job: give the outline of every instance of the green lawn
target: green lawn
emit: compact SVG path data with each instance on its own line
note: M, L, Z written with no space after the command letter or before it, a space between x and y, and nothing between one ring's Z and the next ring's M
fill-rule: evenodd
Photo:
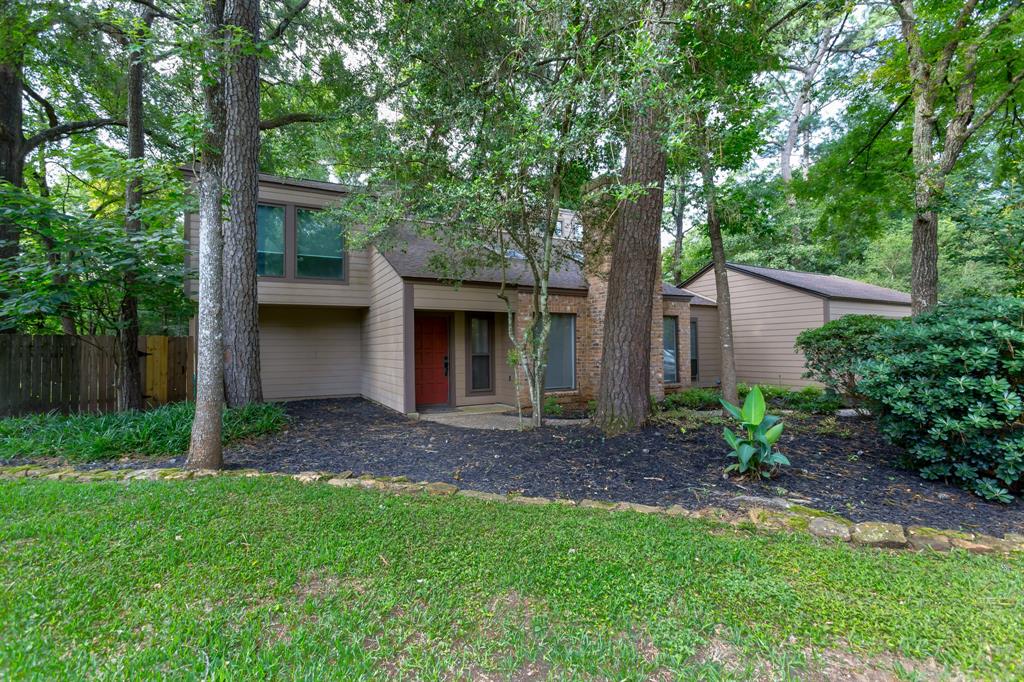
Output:
M171 677L334 679L480 679L519 675L519 679L776 679L814 674L846 676L850 665L871 666L910 679L930 677L943 667L975 677L1002 679L1024 676L1024 557L894 554L823 545L802 534L769 534L683 519L562 507L513 506L459 498L409 497L299 483L283 477L224 477L183 482L73 483L50 481L0 482L0 678Z

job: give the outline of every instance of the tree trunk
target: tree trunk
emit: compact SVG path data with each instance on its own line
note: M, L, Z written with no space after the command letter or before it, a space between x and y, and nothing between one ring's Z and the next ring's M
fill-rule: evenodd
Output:
M731 300L729 288L725 253L719 217L717 213L717 196L710 146L708 139L705 121L702 116L695 116L696 122L702 181L706 207L708 230L712 252L713 269L715 278L721 352L721 389L723 398L734 404L738 403L738 395L734 347L734 339L731 315Z
M938 216L933 204L944 183L934 158L933 137L935 126L934 97L919 84L916 88L912 143L912 153L915 176L915 215L912 236L911 283L911 300L912 314L916 315L937 304L938 286L938 241L937 230Z
M144 121L144 102L145 60L144 51L137 43L130 52L130 62L127 78L127 123L129 174L126 186L125 217L125 229L130 238L141 230L142 187L141 166L145 156ZM118 332L117 357L117 406L119 411L143 409L142 381L138 347L139 332L138 300L132 291L136 276L134 271L130 270L124 273ZM151 9L143 12L142 25L147 33L154 17Z
M684 223L686 200L685 191L682 178L679 179L680 183L675 192L672 211L674 226L674 232L672 276L672 284L677 285L683 280L682 271L682 240L684 236Z
M21 71L20 64L0 63L0 181L5 181L16 187L22 187L24 172L22 91ZM20 229L15 221L0 218L0 265L17 257L19 250ZM6 324L6 320L0 318L0 333L14 333L14 327Z
M229 195L227 220L224 226L224 297L225 389L227 404L233 407L263 401L260 372L256 260L259 124L259 61L252 48L259 40L259 0L227 0L225 7L225 24L234 27L243 40L241 47L229 56L224 88L227 127L224 150L224 189Z
M598 406L594 421L608 434L637 429L646 422L650 407L652 312L655 288L659 280L660 238L666 168L666 156L662 139L663 115L657 107L649 106L636 114L628 144L623 182L630 185L639 184L647 189L638 199L625 202L619 207L613 238L605 317Z
M199 260L199 293L196 398L196 406L186 467L191 469L218 468L222 467L222 417L224 398L223 296L222 170L225 124L222 82L219 74L204 85L204 107L206 130L200 167L199 200L200 241ZM221 58L217 46L223 34L223 0L210 0L206 6L205 17L207 24L207 62L217 64Z

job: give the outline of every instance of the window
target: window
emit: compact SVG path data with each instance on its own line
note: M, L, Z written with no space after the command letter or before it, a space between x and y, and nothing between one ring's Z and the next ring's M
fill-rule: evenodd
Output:
M470 314L468 318L467 341L467 350L469 381L469 393L492 393L494 388L494 315Z
M281 206L258 205L257 210L257 272L258 276L285 277L285 208Z
M691 319L690 324L690 349L691 381L697 382L699 378L698 347L698 323L696 319Z
M343 279L343 243L340 226L323 212L309 209L297 208L296 213L296 266L295 272L297 278Z
M664 316L663 321L663 378L665 384L674 384L680 382L678 362L678 318L674 316Z
M548 338L548 362L544 390L571 390L575 388L575 327L576 317L572 314L552 314L550 331Z

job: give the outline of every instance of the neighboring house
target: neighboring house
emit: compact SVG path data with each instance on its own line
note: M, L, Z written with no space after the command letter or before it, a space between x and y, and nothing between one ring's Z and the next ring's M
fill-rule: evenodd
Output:
M816 327L849 314L872 314L898 318L911 315L910 296L902 292L841 277L727 263L738 381L750 384L771 384L796 387L814 383L803 378L804 357L793 349L796 336L803 330ZM721 356L718 334L717 290L711 263L679 285L684 290L694 295L691 301L691 335L695 340L695 362L700 368L694 383L701 386L714 386L720 382Z
M257 254L261 366L264 396L271 400L350 396L361 396L407 414L425 407L517 402L512 370L507 362L509 348L507 304L498 297L501 278L499 270L479 270L457 287L441 281L428 267L429 255L439 247L426 239L410 237L393 250L347 249L337 226L318 211L335 203L351 189L342 185L260 175ZM597 397L606 293L605 267L586 274L578 264L568 261L550 276L549 308L553 315L546 388L562 404L583 405ZM690 385L690 294L658 280L653 308L651 394L657 397ZM520 335L528 322L533 281L522 261L511 262L509 291L515 308L513 320ZM191 268L198 268L198 216L185 216ZM562 212L562 229L567 236L577 229L572 212ZM519 399L528 402L524 381Z

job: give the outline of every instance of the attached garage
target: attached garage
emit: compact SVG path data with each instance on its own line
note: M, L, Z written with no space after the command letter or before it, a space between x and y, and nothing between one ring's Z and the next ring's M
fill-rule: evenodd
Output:
M760 267L729 263L728 270L738 381L745 383L801 387L814 383L803 378L804 358L794 348L795 339L800 332L850 314L872 314L898 318L910 315L910 296L905 293L837 276ZM718 301L713 269L710 264L679 285L704 300L704 305L699 305L696 298L691 304L697 324L698 366L707 362L708 372L699 371L699 386L713 386L719 382L721 349L717 330L717 305L713 314L708 310ZM714 324L713 333L707 333L705 327Z

